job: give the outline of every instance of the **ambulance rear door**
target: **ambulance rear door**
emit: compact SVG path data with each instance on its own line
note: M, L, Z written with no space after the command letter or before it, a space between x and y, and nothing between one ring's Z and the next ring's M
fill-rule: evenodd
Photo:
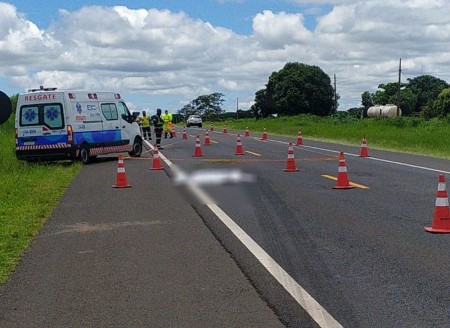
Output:
M24 94L19 96L19 104L17 110L16 120L17 136L17 149L21 151L36 151L43 154L48 150L53 149L64 149L68 147L68 138L64 116L64 98L62 92L52 91L39 92Z

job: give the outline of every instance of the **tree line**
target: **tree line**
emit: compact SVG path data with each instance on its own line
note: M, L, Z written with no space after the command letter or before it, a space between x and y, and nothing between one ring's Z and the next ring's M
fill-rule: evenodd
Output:
M204 120L215 121L233 118L261 118L275 116L289 116L303 114L311 114L319 116L331 115L337 112L339 95L332 86L330 77L319 67L300 63L287 63L282 69L271 74L265 87L255 92L254 103L249 110L238 110L234 112L226 112L223 108L224 94L217 92L199 96L185 105L174 114L174 121L179 122L185 121L189 115L196 114L201 116ZM368 108L375 105L399 104L404 116L421 116L427 119L435 117L444 117L450 114L450 85L445 81L430 75L423 75L408 79L406 83L399 84L395 82L379 84L376 92L364 91L361 96L361 107L353 108L346 111L356 116L366 115ZM13 109L15 109L18 95L12 95L11 100Z
M222 109L223 99L223 94L219 93L215 93L208 95L203 95L193 100L178 111L177 113L186 117L191 114L198 114L207 120L216 120L230 117L245 118L251 117L260 118L272 116L282 116L297 115L303 113L310 113L322 116L331 114L336 112L337 108L335 99L335 93L331 85L331 81L328 75L323 72L319 67L298 63L288 63L280 71L272 73L265 88L257 91L255 95L255 103L248 111L238 110L230 115Z
M367 109L374 105L399 104L403 115L410 116L422 116L428 119L435 117L443 117L450 113L450 91L449 84L445 81L430 75L422 75L411 79L407 79L408 82L399 84L394 82L392 83L380 84L377 91L373 93L366 91L362 93L361 100L362 108L350 109L358 113L361 109L367 113Z
M218 120L230 118L261 118L275 116L289 116L303 114L311 114L319 116L331 115L337 112L339 95L331 83L331 79L320 67L299 63L289 62L280 71L274 72L269 76L268 81L264 88L256 91L253 106L248 110L238 110L232 113L226 112L222 109L223 101L223 93L214 93L197 97L177 112L182 116L186 117L191 114L199 114L206 120ZM399 104L404 116L421 116L427 118L444 117L450 113L450 85L445 81L430 75L422 75L417 77L408 79L406 83L399 84L395 82L379 84L376 92L364 91L361 96L361 107L351 108L346 112L359 116L362 112L365 116L369 107L376 105Z

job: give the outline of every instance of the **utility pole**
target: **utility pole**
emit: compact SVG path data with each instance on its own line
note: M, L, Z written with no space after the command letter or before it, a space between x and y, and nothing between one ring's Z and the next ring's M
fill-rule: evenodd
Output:
M238 107L239 109L238 104L238 99L237 97L236 104L236 119L240 118L237 116L239 115L238 112Z
M397 96L397 117L399 117L400 113L400 94L401 76L401 57L399 63L399 68L398 73L399 71L398 78Z
M336 83L336 74L334 74L334 108L337 113L337 98Z

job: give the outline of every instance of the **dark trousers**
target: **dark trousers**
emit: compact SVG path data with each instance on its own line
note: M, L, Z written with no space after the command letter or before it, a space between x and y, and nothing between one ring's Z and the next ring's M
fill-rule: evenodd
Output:
M152 140L151 134L151 130L150 126L146 127L142 127L143 135L143 136L145 140Z
M161 127L155 127L154 130L156 137L156 143L157 147L160 147L162 134L163 130L163 128Z

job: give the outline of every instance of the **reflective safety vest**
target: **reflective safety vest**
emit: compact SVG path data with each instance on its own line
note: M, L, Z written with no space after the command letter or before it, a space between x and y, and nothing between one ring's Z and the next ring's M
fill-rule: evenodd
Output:
M170 113L166 114L161 115L161 117L165 124L166 124L172 121L172 114Z
M157 115L153 115L155 116L152 116L152 121L155 128L162 128L164 123L161 117Z
M141 124L142 122L142 127L149 127L150 125L150 116L146 115L144 117L143 115L141 119L140 120Z

